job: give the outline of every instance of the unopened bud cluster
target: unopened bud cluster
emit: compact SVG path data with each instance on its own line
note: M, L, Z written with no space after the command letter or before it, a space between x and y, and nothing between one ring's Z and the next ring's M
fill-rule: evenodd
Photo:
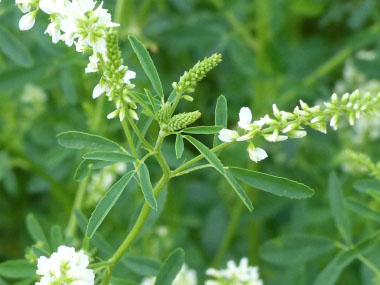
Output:
M135 72L128 70L128 67L124 66L118 43L118 37L116 31L111 31L107 34L106 41L106 48L107 46L106 59L102 64L103 74L98 85L94 89L93 94L93 98L96 98L102 94L105 93L109 100L110 101L114 101L117 108L106 117L110 119L119 116L121 122L124 119L127 113L131 117L137 120L138 118L137 113L133 110L137 108L136 103L132 101L128 95L130 89L134 88L134 85L129 81L135 77Z
M380 110L380 93L374 96L368 93L362 94L357 90L351 94L345 93L340 100L336 94L332 95L330 102L324 103L324 107L318 106L310 107L300 99L300 105L295 108L293 112L280 111L275 104L273 107L273 117L266 115L258 121L252 122L252 114L249 108L243 107L239 114L239 127L244 130L244 134L240 136L237 131L225 129L221 130L219 137L223 142L242 141L251 141L248 151L251 159L256 162L268 157L264 150L255 148L252 142L253 138L259 135L263 136L267 141L274 142L283 141L289 138L299 138L303 137L307 134L303 126L308 126L321 132L326 133L326 121L330 121L330 125L335 131L338 127L341 117L347 117L351 126L354 124L355 120L363 114L372 114Z
M190 70L185 72L180 78L179 82L173 83L173 87L176 91L176 92L181 94L186 93L193 93L195 90L196 84L200 81L206 76L208 72L217 66L222 59L221 54L216 53L211 56L205 58L201 61L198 61Z
M175 115L168 121L167 126L167 131L172 132L177 131L184 128L193 123L198 119L201 117L201 113L198 111L193 111L195 112L182 113Z
M170 119L171 113L171 108L172 106L170 102L165 102L157 113L156 117L158 122L161 124L168 123L166 122Z

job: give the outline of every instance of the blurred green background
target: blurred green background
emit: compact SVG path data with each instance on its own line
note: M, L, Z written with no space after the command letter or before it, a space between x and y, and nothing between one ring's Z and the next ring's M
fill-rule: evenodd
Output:
M117 8L115 1L107 0L104 4L120 21L120 43L125 63L138 74L134 82L139 90L150 86L127 40L127 34L134 34L147 45L157 67L167 95L171 92L171 84L197 61L216 52L223 53L223 62L198 86L193 103L186 102L179 107L183 111L201 110L201 125L213 125L216 99L221 93L227 97L229 109L229 127L235 127L241 106L251 106L256 119L270 112L273 102L282 110L292 111L300 98L311 105L327 101L333 92L351 92L357 88L380 91L380 3L375 0L157 0L127 1L122 11ZM341 152L347 148L365 152L375 161L380 160L379 137L372 133L379 130L380 124L370 121L352 130L344 125L338 134L329 129L327 136L310 130L304 139L272 144L263 141L261 146L268 151L269 158L257 164L249 161L245 147L238 145L224 152L221 157L226 165L245 167L300 181L316 189L314 197L305 201L289 200L247 188L256 210L250 215L223 179L213 170L207 169L173 180L165 193L165 207L161 214L153 217L144 235L132 248L133 253L163 260L174 247L181 247L185 249L187 265L199 271L200 281L206 269L212 265L223 266L227 260L248 256L252 265L258 265L265 284L310 284L333 256L335 251L306 263L292 266L273 264L259 254L264 241L286 234L302 233L313 234L339 240L339 233L334 224L327 195L328 174L335 170L342 182L344 196L361 200L380 211L380 204L360 195L352 186L355 180L367 176L348 171L341 157ZM52 224L66 225L78 184L73 179L75 170L80 161L81 153L60 147L55 136L62 131L75 130L99 134L125 143L119 121L105 119L114 106L103 98L91 99L92 90L99 79L97 75L83 73L88 58L61 44L54 45L44 31L49 19L40 12L33 30L26 32L18 31L18 22L21 14L12 0L4 0L0 5L0 261L22 257L26 246L33 244L25 228L25 216L32 211L47 231ZM127 189L99 230L115 247L121 242L142 200L140 190L134 185ZM338 284L373 284L371 272L356 260L342 274ZM348 210L355 241L378 227L380 219L370 221ZM102 173L95 173L84 213L89 216L103 190ZM174 138L169 138L164 146L165 154L172 166L178 165L174 152ZM219 250L232 216L235 222L225 249ZM379 266L378 246L368 257ZM147 134L148 139L157 135L158 126L153 124ZM152 182L159 178L160 172L158 167L152 173ZM189 146L186 157L196 156L196 151ZM111 169L113 178L123 169ZM204 142L210 144L212 139L199 136Z

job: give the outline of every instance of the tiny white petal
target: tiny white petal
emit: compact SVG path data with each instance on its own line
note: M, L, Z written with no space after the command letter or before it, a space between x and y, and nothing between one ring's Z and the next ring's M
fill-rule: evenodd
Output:
M35 17L36 15L35 10L24 15L20 18L19 25L20 30L28 30L32 28L34 26L35 22Z
M239 120L238 124L240 128L244 129L249 130L249 128L251 124L252 118L252 114L251 110L247 107L242 107L239 113Z
M236 140L239 136L237 132L233 130L226 129L222 129L219 133L218 137L221 141L226 142L231 142Z
M248 150L249 156L251 160L257 163L258 162L268 157L268 156L264 149L260 148L257 148L252 145L251 144L248 148Z

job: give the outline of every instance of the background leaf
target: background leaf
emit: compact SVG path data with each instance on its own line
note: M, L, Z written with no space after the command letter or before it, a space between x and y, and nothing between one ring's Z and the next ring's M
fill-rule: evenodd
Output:
M260 256L265 260L271 263L286 266L290 266L299 265L309 260L311 260L319 256L327 253L333 249L334 245L331 241L323 237L308 235L286 235L265 242L260 248Z
M165 261L161 267L154 284L157 285L163 285L172 284L173 281L181 269L184 263L184 251L181 249L175 249Z
M332 173L329 177L328 191L329 195L329 201L335 223L338 229L346 243L346 244L350 244L352 239L351 238L351 230L348 218L345 212L344 204L344 200L341 186L336 174Z

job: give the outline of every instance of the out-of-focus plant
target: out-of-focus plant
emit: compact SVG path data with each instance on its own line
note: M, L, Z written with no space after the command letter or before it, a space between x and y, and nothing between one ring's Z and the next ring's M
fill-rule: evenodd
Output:
M315 192L304 184L250 169L225 166L222 151L247 143L248 158L257 163L269 156L261 146L260 138L273 143L306 136L306 126L323 133L327 131L326 121L335 131L345 117L351 126L363 115L373 116L380 110L380 93L376 90L353 90L341 96L333 94L330 101L311 107L302 100L293 112L283 111L273 104L273 115L264 115L254 121L250 107L240 108L238 130L227 129L228 119L227 99L222 94L216 101L214 125L190 126L201 118L201 111L179 112L179 108L187 108L192 101L197 102L196 91L200 81L222 61L222 55L216 53L198 62L174 83L170 92L163 86L155 65L144 45L134 35L127 38L153 90L139 83L143 75L137 75L125 65L118 39L118 23L113 22L107 10L92 0L57 1L53 0L19 1L15 3L24 14L19 21L20 30L28 30L38 25L37 15L45 13L49 18L45 33L50 35L53 43L63 43L69 47L75 46L77 52L86 54L90 57L84 72L99 74L99 83L94 86L86 86L85 94L91 93L97 102L95 107L86 101L83 106L90 118L89 126L94 134L77 131L66 131L58 134L58 143L64 147L81 151L81 162L73 176L79 184L73 205L62 203L71 208L69 220L65 229L55 225L50 228L50 236L46 235L33 215L27 216L27 227L35 244L26 250L26 259L6 261L0 264L0 275L10 280L19 279L26 283L47 284L112 284L140 282L141 277L122 273L124 269L139 275L156 277L142 281L148 284L196 284L195 273L184 266L184 250L175 249L162 264L154 260L129 255L136 240L148 235L147 228L164 209L167 186L178 177L209 168L214 169L249 210L253 212L253 204L241 183L281 197L296 199L310 198ZM334 284L344 267L357 258L379 278L379 269L364 256L378 241L380 232L368 233L355 243L343 207L343 198L338 178L331 174L329 181L329 200L333 217L343 242L312 235L291 235L268 241L260 249L264 260L279 265L299 264L329 253L335 248L338 252L316 279L315 284ZM25 110L14 105L12 99L4 100L5 125L1 143L5 145L11 139L20 144L25 132L13 123L20 114L26 117L25 131L43 110L47 96L38 88L29 85L21 97L21 105L26 104ZM108 214L127 189L139 189L143 203L136 199L130 205L138 205L137 213L131 220L126 234L114 236L111 230L106 236L120 244L116 249L98 232L99 226L107 224ZM259 25L262 29L256 41L233 14L226 12L226 18L235 32L241 35L249 46L258 53L258 64L265 75L275 76L274 68L267 61L266 47L271 47L270 39L264 32L269 25L264 18L259 18ZM238 267L231 260L225 270L209 269L206 273L210 277L206 284L262 284L256 267L248 267L248 259L242 259ZM64 190L57 180L21 151L17 145L8 148L1 156L6 165L18 163L37 172L52 184L52 192L59 200L67 201ZM300 83L301 88L310 86L350 53L350 49L343 51ZM21 59L16 59L11 49L4 47L5 53L17 63L26 66L31 63L26 51ZM123 131L127 144L123 144L120 133L114 138L106 138L107 130L115 127ZM110 121L102 123L104 99L111 101L113 106L106 116ZM257 85L257 91L275 91L276 87L268 81ZM174 137L175 141L170 151L172 158L164 155L164 144ZM307 13L308 3L291 6L297 14ZM213 142L212 148L197 139L197 135L208 135ZM284 102L293 101L297 92L290 90L280 99ZM210 5L218 9L224 9L224 1L211 1ZM82 212L96 204L88 221ZM271 7L264 1L258 1L257 6L264 11ZM69 69L62 75L63 87L67 88ZM21 161L10 161L7 152L16 154ZM187 149L194 149L200 154L190 158ZM107 167L123 164L120 171ZM232 219L229 236L237 222ZM142 4L141 9L151 6L151 1ZM117 209L121 217L128 208ZM81 57L73 53L68 55L82 61ZM125 24L121 13L116 18ZM266 99L262 101L265 108L270 100ZM332 20L326 16L324 24ZM148 137L147 129L154 129ZM165 4L160 3L161 9L165 10ZM250 73L250 67L246 66L246 73ZM63 156L57 164L65 162ZM72 90L66 90L66 94L72 94ZM360 24L353 22L352 28ZM5 30L4 35L12 39ZM261 108L257 102L255 109ZM242 56L235 52L234 57ZM188 9L176 3L182 9ZM240 210L235 217L239 218ZM101 191L109 187L107 192Z

